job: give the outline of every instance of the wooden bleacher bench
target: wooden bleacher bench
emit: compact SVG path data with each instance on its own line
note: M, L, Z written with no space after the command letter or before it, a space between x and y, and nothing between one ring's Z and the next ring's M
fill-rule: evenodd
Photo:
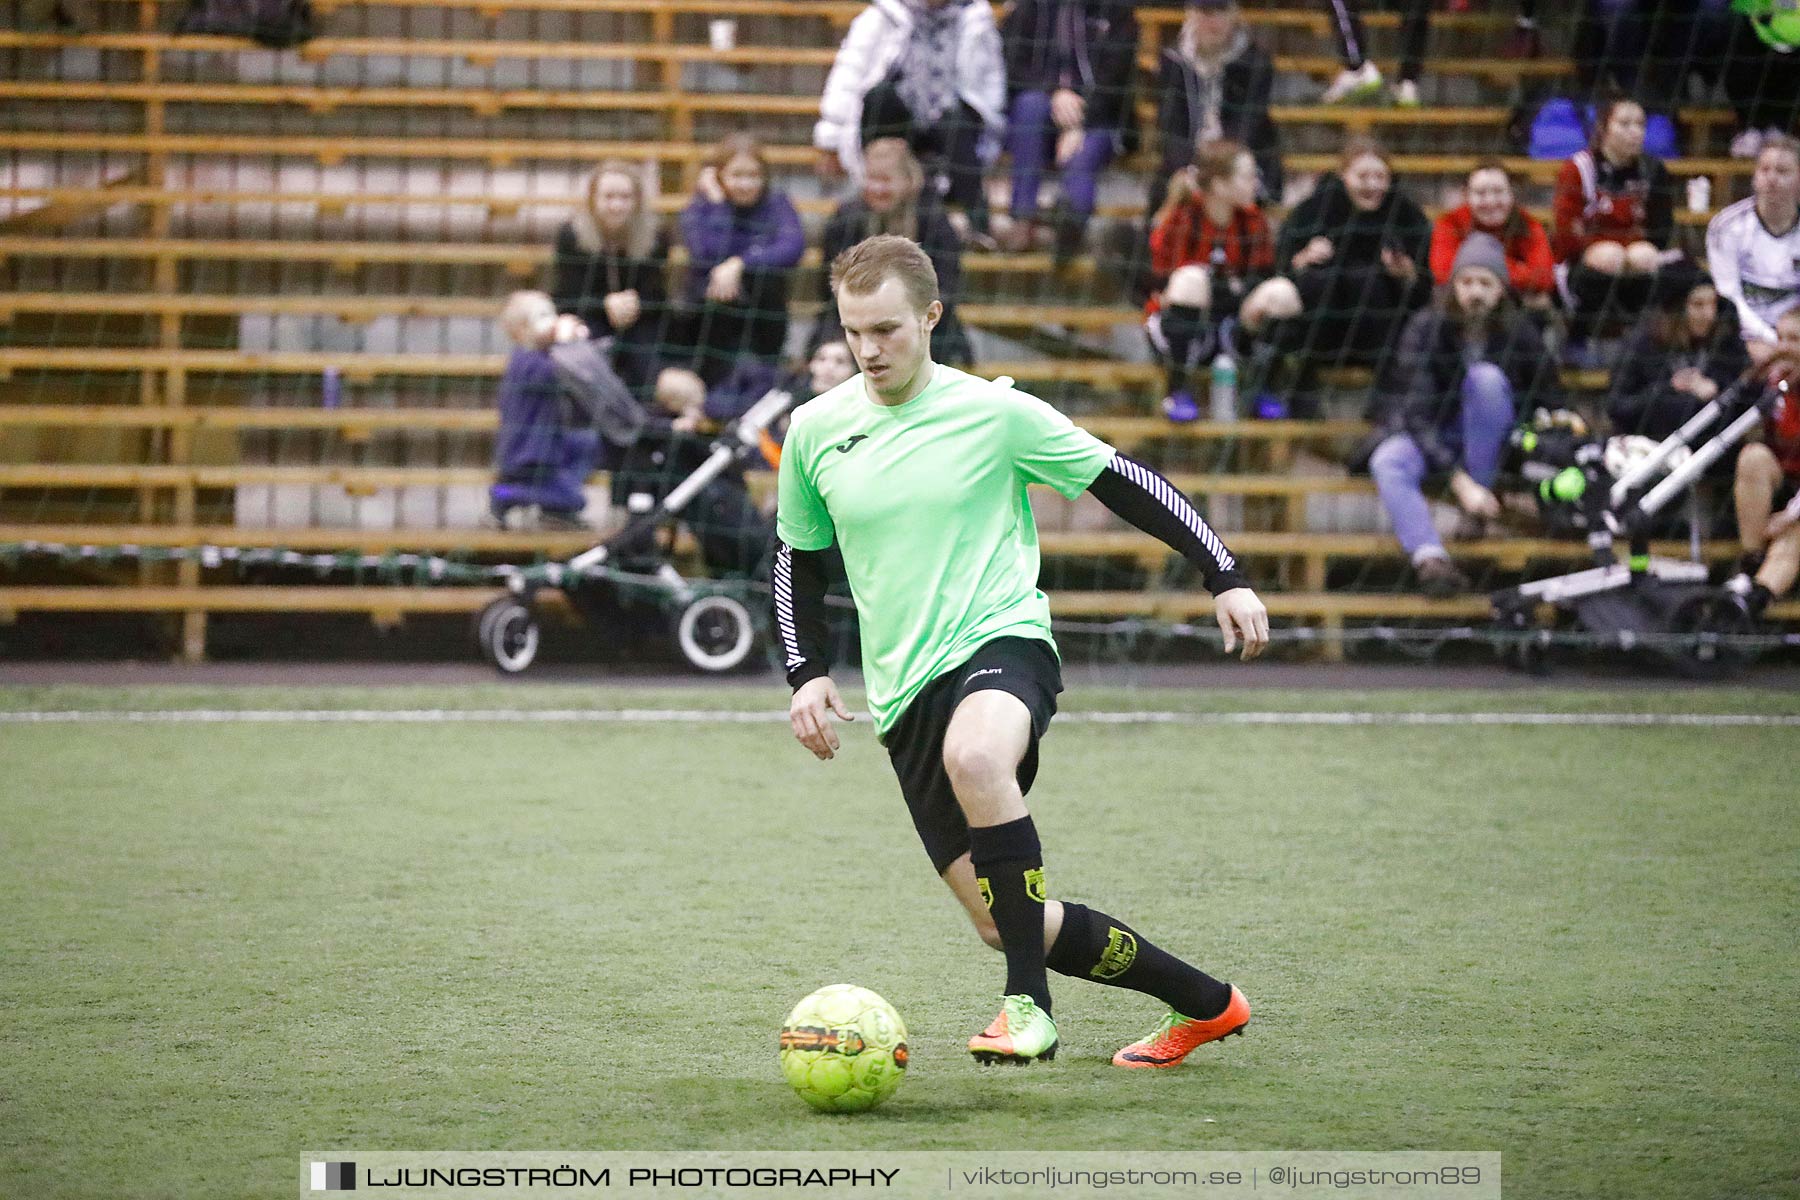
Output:
M0 346L0 379L13 371L27 369L80 372L178 372L209 375L318 375L328 369L338 369L346 383L361 384L383 377L436 378L498 378L506 362L502 355L365 354L318 351L250 351L178 348ZM1067 382L1119 388L1154 386L1163 376L1156 364L1097 359L1065 360L1045 359L1012 361L994 360L982 363L981 371L992 378L1007 374L1022 383Z
M149 155L289 157L309 158L327 166L353 159L453 160L482 162L498 168L528 161L594 162L611 157L679 164L699 164L711 153L711 145L695 142L617 141L459 137L333 137L310 135L249 135L0 131L0 150L77 153L116 153ZM1402 176L1438 175L1463 176L1486 155L1473 153L1403 154L1392 155L1393 168ZM1749 177L1755 162L1745 159L1684 157L1665 164L1676 177L1705 176L1722 181ZM1502 161L1514 176L1538 184L1553 183L1562 162L1503 155ZM810 145L772 143L763 148L771 165L811 165L817 154ZM1284 154L1289 170L1313 172L1335 169L1339 162L1334 154Z
M460 109L487 118L509 111L631 111L753 114L810 118L817 117L819 97L808 94L781 95L738 92L569 90L410 86L351 87L330 85L152 82L0 81L0 99L78 102L293 106L318 115L346 108ZM1270 115L1278 126L1333 125L1349 130L1388 129L1503 129L1513 118L1512 109L1503 106L1357 107L1312 105L1271 105ZM1706 130L1733 125L1737 117L1730 109L1688 107L1676 112L1680 123ZM1136 105L1140 124L1154 123L1155 103L1145 99Z
M416 587L150 586L125 585L113 587L82 586L0 587L0 622L10 621L23 612L355 613L393 621L404 614L471 614L504 593L498 588L468 587L420 588ZM1344 619L1483 621L1491 614L1485 596L1438 599L1403 593L1279 592L1263 596L1273 617L1320 621L1327 630L1342 631ZM1050 592L1051 615L1061 618L1141 617L1167 621L1210 621L1214 602L1206 592ZM1771 606L1768 617L1779 622L1800 618L1800 602L1788 601Z
M669 13L747 18L763 16L814 17L835 24L846 24L866 6L865 0L503 0L366 0L313 0L313 8L323 16L348 8L421 8L473 10L482 16L496 16L515 11L544 11L631 14ZM1317 11L1262 6L1254 3L1242 9L1245 22L1262 27L1288 27L1328 33L1328 17ZM1500 32L1511 27L1506 14L1467 11L1435 14L1433 21L1435 27ZM1184 16L1181 5L1158 5L1138 8L1139 24L1148 29L1164 30L1178 28ZM1399 28L1399 13L1373 11L1362 16L1366 28L1388 30ZM186 0L109 0L122 7L171 6Z
M323 464L255 464L209 465L53 462L27 463L0 463L0 487L27 487L52 490L129 489L228 489L247 484L340 486L351 492L372 492L383 488L486 486L494 477L490 466L410 466ZM1165 473L1172 483L1191 495L1302 498L1308 495L1373 493L1373 484L1368 479L1343 475L1301 475L1197 472L1176 470ZM767 490L772 481L759 474L752 477L755 490Z
M26 369L87 372L177 371L210 375L316 375L335 368L349 384L366 384L380 377L497 378L505 367L500 355L363 354L320 351L249 351L185 348L64 347L0 346L0 380L14 371ZM979 366L985 377L1010 376L1022 384L1077 383L1102 388L1142 391L1160 386L1164 372L1154 363L1103 359L1042 359L1013 361L989 360ZM1604 392L1610 376L1604 369L1565 369L1561 374L1566 388L1584 392ZM1322 380L1333 387L1359 389L1372 385L1372 373L1364 368L1338 368L1321 371ZM1135 436L1181 436L1182 427L1144 417L1145 424L1131 427ZM1233 436L1246 436L1260 426L1242 422ZM1316 422L1302 422L1309 430L1322 431L1328 428ZM346 414L370 411L345 409Z
M399 552L513 556L519 559L570 557L604 539L607 531L527 532L472 528L367 529L322 527L190 526L84 523L80 524L0 524L0 545L32 542L101 548L135 547L196 548L205 546L283 549L310 552L343 551L369 555ZM1292 533L1241 530L1229 534L1230 548L1239 559L1291 559L1324 562L1345 559L1398 559L1403 553L1392 535L1377 533ZM1123 528L1103 531L1040 530L1040 550L1045 558L1128 558L1151 570L1174 561L1175 551L1142 532ZM1516 570L1531 562L1585 563L1591 554L1585 542L1534 537L1510 537L1451 543L1456 558L1491 563L1503 569ZM1731 561L1741 549L1735 541L1716 540L1702 544L1703 560L1714 564ZM1653 554L1685 559L1687 543L1671 541L1652 544Z
M97 183L92 185L0 186L0 200L30 201L88 209L133 205L166 208L212 205L310 205L332 215L357 207L445 209L481 209L496 217L517 215L525 208L567 210L577 199L566 193L538 196L467 196L365 191L350 192L301 189L269 190ZM1013 272L1047 275L1052 272L1051 256L1041 253L1004 255L976 253L964 255L965 271ZM1097 216L1112 220L1141 221L1145 215L1142 204L1112 202L1098 205ZM802 216L825 218L836 208L837 200L802 197L791 201ZM1717 211L1692 212L1683 207L1674 214L1677 224L1703 227ZM665 216L677 213L688 201L685 195L659 196L656 209ZM1074 273L1092 273L1092 259L1075 259ZM1550 218L1547 208L1527 206L1527 210L1544 222ZM196 242L195 256L229 258L229 253L208 253ZM304 258L308 242L295 242L294 258ZM38 248L26 245L10 253L37 254ZM16 242L47 242L52 239L8 238ZM1424 210L1434 218L1443 210L1429 205ZM249 257L284 257L273 250ZM1283 212L1277 207L1270 212L1278 220ZM172 247L179 239L161 239ZM86 244L84 239L71 239L74 245Z

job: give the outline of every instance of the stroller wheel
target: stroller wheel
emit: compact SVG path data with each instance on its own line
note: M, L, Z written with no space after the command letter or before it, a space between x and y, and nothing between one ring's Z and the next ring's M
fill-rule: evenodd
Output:
M1709 678L1727 673L1739 665L1745 654L1732 643L1735 639L1755 632L1755 621L1739 598L1726 591L1693 597L1676 608L1670 623L1673 632L1692 636L1693 642L1686 649L1680 663L1688 673Z
M1516 668L1527 674L1545 676L1551 674L1551 648L1548 630L1535 630L1532 635L1513 646L1512 661Z
M726 672L742 664L750 652L754 639L754 628L749 611L740 601L726 595L711 595L695 600L682 611L676 629L678 646L686 660L697 669L710 672Z
M534 662L539 644L539 628L530 607L513 597L507 596L492 602L481 613L477 627L481 650L502 674L516 674L524 671Z

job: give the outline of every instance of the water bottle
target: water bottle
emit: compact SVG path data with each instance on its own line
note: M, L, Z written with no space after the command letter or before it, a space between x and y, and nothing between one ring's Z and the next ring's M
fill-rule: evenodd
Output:
M1237 388L1238 374L1235 360L1227 349L1221 347L1211 363L1210 394L1210 415L1212 420L1222 422L1235 420L1237 416Z
M1711 179L1705 176L1694 176L1687 181L1686 188L1688 210L1693 213L1707 213L1711 207Z

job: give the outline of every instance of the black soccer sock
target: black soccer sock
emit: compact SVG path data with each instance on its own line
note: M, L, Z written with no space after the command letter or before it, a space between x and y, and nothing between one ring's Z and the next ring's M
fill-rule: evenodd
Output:
M1158 947L1115 918L1082 905L1064 901L1061 930L1046 959L1048 967L1058 973L1107 985L1139 991L1155 997L1186 1018L1210 1019L1223 1013L1230 1001L1230 987Z
M1170 303L1161 310L1161 329L1168 348L1167 383L1169 394L1188 389L1191 372L1205 356L1212 337L1206 311L1194 306Z
M1041 846L1030 815L1000 825L970 828L971 862L1001 940L1007 966L1006 995L1028 994L1047 1013L1051 1008L1044 949L1044 913L1046 897Z
M1774 596L1771 590L1760 582L1755 582L1746 597L1746 604L1751 615L1760 618L1773 601Z

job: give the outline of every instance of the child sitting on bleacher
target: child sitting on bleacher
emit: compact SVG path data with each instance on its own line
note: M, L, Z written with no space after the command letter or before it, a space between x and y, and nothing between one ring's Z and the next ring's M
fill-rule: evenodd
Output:
M1229 141L1210 141L1199 146L1192 166L1172 177L1168 198L1154 217L1150 238L1151 266L1159 285L1147 304L1146 334L1168 373L1163 412L1172 422L1194 421L1200 413L1189 379L1194 369L1211 360L1221 346L1234 352L1231 334L1240 317L1251 332L1263 326L1264 313L1242 311L1246 295L1274 270L1273 234L1256 203L1257 170L1254 158L1242 145Z
M490 490L490 513L501 528L586 529L581 515L586 503L583 485L596 466L601 448L599 432L574 421L550 353L554 345L588 338L588 329L570 313L559 316L549 295L536 291L519 291L510 296L501 314L501 324L515 344L498 385L499 426L495 455L496 479Z
M1369 462L1381 499L1423 591L1440 596L1466 590L1470 583L1452 562L1434 526L1422 486L1428 477L1448 477L1450 493L1466 516L1464 536L1481 537L1487 521L1500 516L1500 504L1492 489L1517 411L1561 406L1561 389L1554 358L1548 354L1535 324L1520 311L1510 289L1504 249L1492 235L1476 232L1463 241L1440 302L1410 318L1385 383L1385 438L1377 445Z

